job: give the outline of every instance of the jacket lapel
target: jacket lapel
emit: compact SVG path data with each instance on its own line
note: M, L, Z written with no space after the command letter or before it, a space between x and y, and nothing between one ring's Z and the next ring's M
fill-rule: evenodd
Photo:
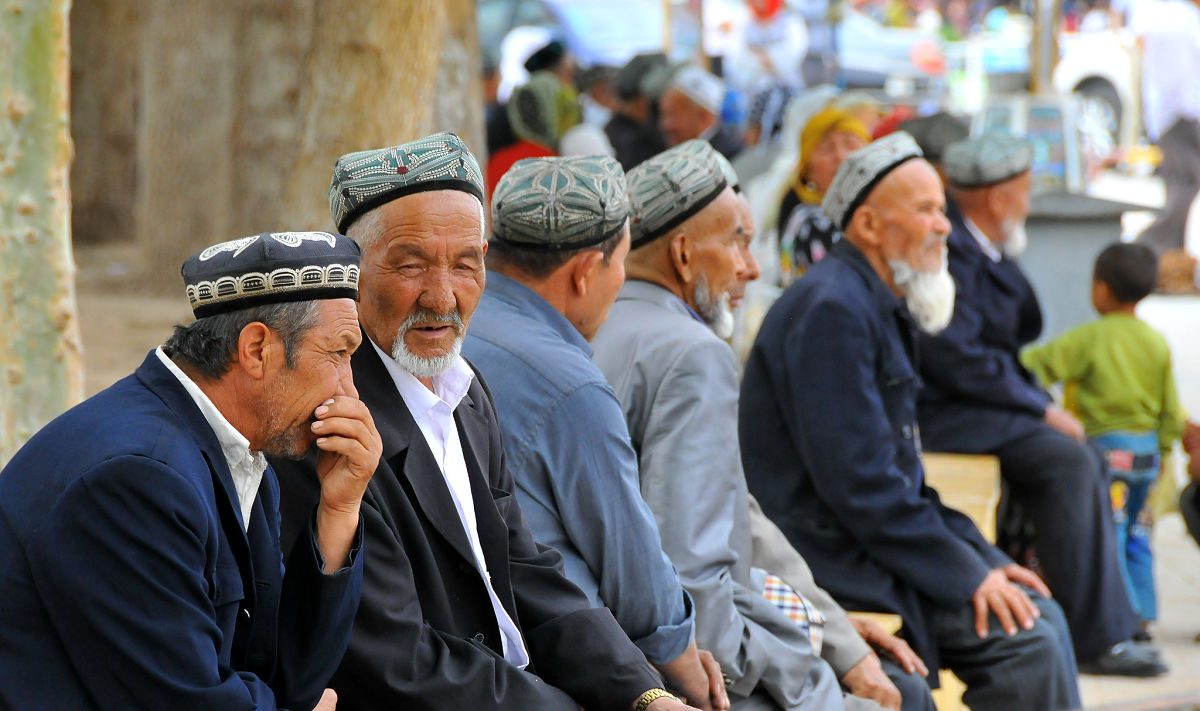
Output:
M232 551L242 579L245 605L248 610L255 611L255 577L248 538L239 518L240 505L228 466L216 435L193 400L175 376L165 367L153 350L136 372L138 379L158 396L170 410L178 416L192 434L210 469L219 517L223 531Z
M393 380L373 347L366 343L351 357L356 389L372 414L383 443L383 458L396 476L406 479L421 509L435 530L467 561L474 565L475 559L452 497L433 454L407 406L399 394Z
M489 452L489 423L482 408L485 404L476 400L469 391L455 412L472 491L477 523L477 532L495 592L510 615L516 620L515 600L512 593L509 569L508 529L499 511L490 485L479 460L479 453ZM472 387L473 391L481 390L478 383Z

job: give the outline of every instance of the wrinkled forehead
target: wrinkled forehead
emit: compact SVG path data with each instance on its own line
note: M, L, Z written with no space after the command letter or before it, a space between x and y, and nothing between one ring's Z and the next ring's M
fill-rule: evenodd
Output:
M436 190L406 195L383 205L380 209L381 222L379 229L386 240L408 237L415 239L443 239L451 241L466 239L482 242L485 231L485 218L482 203L472 194L455 190Z

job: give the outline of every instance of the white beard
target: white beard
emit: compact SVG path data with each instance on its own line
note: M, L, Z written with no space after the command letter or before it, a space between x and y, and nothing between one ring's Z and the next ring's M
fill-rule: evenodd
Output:
M730 339L733 334L735 323L730 294L726 293L714 299L709 289L705 275L699 274L693 289L693 299L701 316L719 338L726 340Z
M1002 250L1005 255L1010 258L1018 258L1026 249L1028 240L1025 221L1008 220L1003 223L1002 228L1004 239L1002 246Z
M449 314L431 317L430 313L423 313L418 311L410 315L399 327L391 348L390 354L402 369L419 379L430 378L445 373L459 358L462 344L464 327L460 316L455 310ZM429 358L420 357L409 350L405 342L405 336L408 330L418 322L432 320L453 324L458 331L450 351L442 355Z
M903 294L908 309L919 329L928 334L935 335L945 329L949 324L953 315L955 292L955 285L945 260L937 272L916 271L907 262L900 260L889 260L888 264L893 271L894 281Z

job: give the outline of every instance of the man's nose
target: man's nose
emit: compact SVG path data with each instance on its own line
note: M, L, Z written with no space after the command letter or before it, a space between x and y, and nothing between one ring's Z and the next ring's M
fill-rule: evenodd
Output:
M742 251L744 264L744 280L748 282L756 280L761 276L761 272L760 267L752 251L746 246Z
M948 217L943 213L939 213L936 221L934 227L935 232L943 237L948 236L952 228Z
M455 303L455 298L448 271L440 269L432 269L427 271L422 286L422 290L418 300L419 305L438 314L444 314L453 310Z
M335 392L335 396L347 396L358 400L358 394L354 382L350 359L347 357L339 368L337 384L337 388Z

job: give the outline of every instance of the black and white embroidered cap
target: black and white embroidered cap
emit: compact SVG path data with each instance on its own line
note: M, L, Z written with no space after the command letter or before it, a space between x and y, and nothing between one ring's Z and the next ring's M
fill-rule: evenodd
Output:
M186 260L181 269L188 298L195 316L200 318L265 304L337 298L357 299L361 251L354 241L342 235L324 232L267 232L210 246Z

